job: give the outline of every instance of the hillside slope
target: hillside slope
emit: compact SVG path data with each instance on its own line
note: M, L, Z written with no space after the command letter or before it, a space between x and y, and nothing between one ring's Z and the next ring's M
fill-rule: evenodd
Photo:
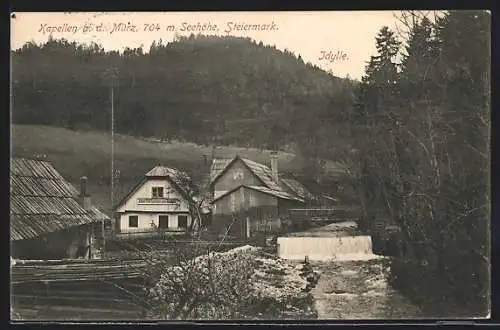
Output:
M12 125L12 156L19 157L40 158L50 161L63 176L77 186L80 177L85 175L89 178L90 190L95 202L107 212L110 208L111 141L110 134L99 132L79 132L57 127L30 125ZM120 171L120 183L117 195L124 195L148 170L159 164L177 168L187 171L198 184L208 172L212 154L212 148L191 143L172 142L168 143L155 142L124 135L116 135L115 140L115 169ZM268 165L270 161L270 155L268 150L232 147L218 147L215 151L215 157L231 157L237 154ZM289 153L279 152L279 165L281 171L301 174L302 164L301 158ZM335 167L335 163L331 162L330 166Z

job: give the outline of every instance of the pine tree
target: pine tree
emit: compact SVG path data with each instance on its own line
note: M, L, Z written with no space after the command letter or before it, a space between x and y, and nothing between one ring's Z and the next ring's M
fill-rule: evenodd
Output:
M357 147L360 156L359 163L361 181L364 188L363 200L364 218L360 225L364 229L371 228L374 220L388 202L388 196L384 196L385 190L380 190L380 183L386 181L384 177L389 173L383 171L383 167L387 164L386 154L391 152L384 146L392 125L390 118L396 104L398 91L397 90L398 73L396 58L400 45L393 32L386 27L382 27L376 38L377 55L372 56L366 68L362 81L357 90L354 121L358 127L358 134Z

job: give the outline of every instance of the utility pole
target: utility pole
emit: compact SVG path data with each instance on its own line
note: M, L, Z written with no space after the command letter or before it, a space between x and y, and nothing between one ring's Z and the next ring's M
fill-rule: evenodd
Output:
M110 96L111 110L111 205L113 208L114 202L114 133L115 129L114 110L114 87L112 83L111 85L111 92Z
M105 83L110 89L111 121L110 130L111 128L111 167L110 176L111 184L110 197L111 215L111 219L115 218L113 215L114 207L114 193L115 167L114 156L115 150L115 143L114 139L115 131L115 117L114 92L118 82L118 73L115 67L110 69L106 70L103 77ZM102 250L104 255L105 245L105 223L106 222L102 221Z

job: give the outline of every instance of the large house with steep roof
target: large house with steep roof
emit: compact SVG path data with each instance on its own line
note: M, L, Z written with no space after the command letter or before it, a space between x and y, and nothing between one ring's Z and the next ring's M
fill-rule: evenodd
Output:
M293 178L285 177L278 172L278 159L276 154L271 154L271 167L239 156L229 159L214 159L210 170L210 189L213 197L212 202L212 225L220 230L235 225L232 232L245 237L251 237L255 232L279 230L283 228L283 223L287 221L287 217L290 209L306 207L314 200L314 196L299 182Z

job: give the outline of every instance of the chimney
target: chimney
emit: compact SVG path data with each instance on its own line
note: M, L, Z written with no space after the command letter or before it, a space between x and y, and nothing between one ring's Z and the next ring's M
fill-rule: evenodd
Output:
M275 151L271 152L271 166L272 176L274 181L277 182L279 181L278 162L278 156L277 152L273 152Z
M80 178L80 194L79 196L80 200L80 204L85 210L89 210L91 207L91 200L89 195L87 191L87 180L88 180L86 176L84 176Z

